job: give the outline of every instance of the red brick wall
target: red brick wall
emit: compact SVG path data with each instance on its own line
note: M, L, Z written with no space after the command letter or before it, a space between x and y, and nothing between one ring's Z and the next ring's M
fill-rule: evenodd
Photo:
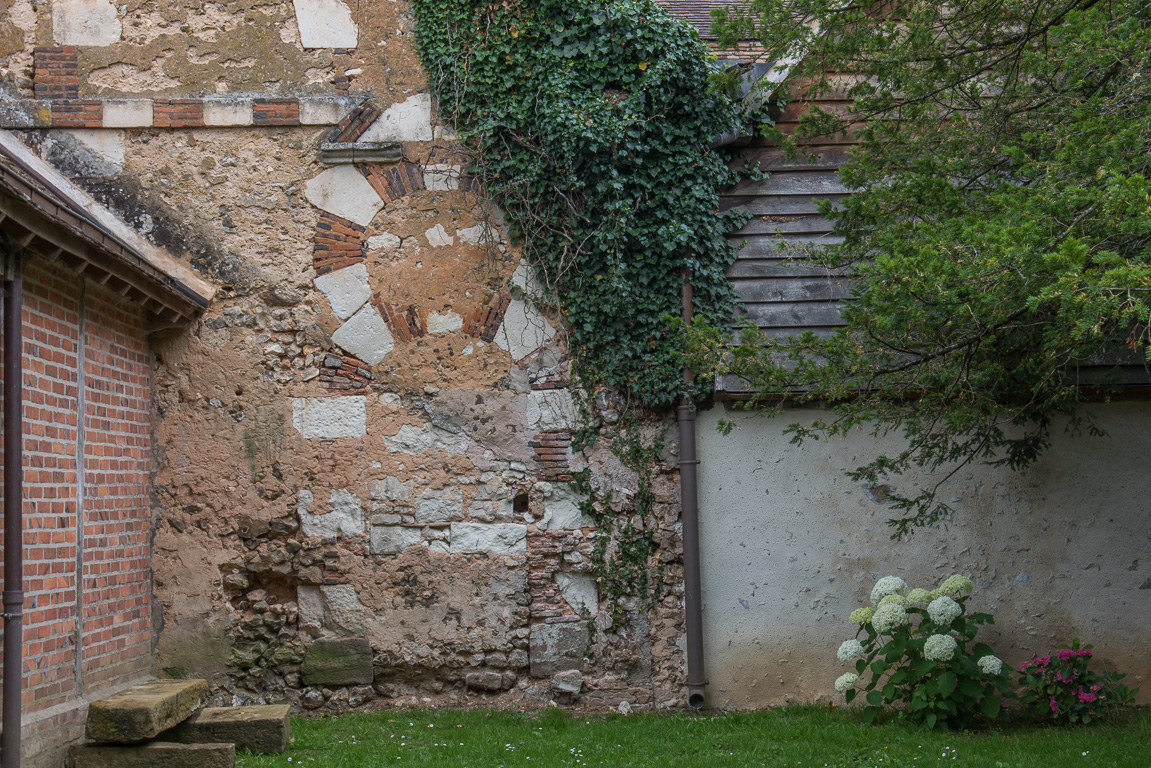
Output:
M24 460L24 708L27 715L141 675L151 669L151 621L150 518L148 500L150 461L150 358L140 312L100 286L54 265L33 261L26 265L24 281ZM85 373L81 388L78 371L82 360ZM78 475L77 457L82 455L83 473Z

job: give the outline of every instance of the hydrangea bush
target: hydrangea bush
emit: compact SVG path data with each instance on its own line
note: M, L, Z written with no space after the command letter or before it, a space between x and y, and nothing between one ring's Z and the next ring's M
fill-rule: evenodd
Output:
M856 637L841 644L836 654L841 664L854 664L855 670L841 675L834 684L850 704L861 692L865 694L864 718L870 723L884 707L897 707L903 716L932 728L961 727L980 714L993 719L1001 714L1003 699L1010 697L1010 677L988 645L974 642L980 625L995 623L991 614L967 614L966 603L974 586L969 578L954 574L933 590L910 589L901 577L887 576L878 580L870 595L872 605L853 610L849 620L858 627Z
M1129 703L1137 692L1118 682L1126 675L1110 672L1097 673L1087 668L1093 654L1092 645L1081 646L1077 637L1069 648L1060 648L1055 654L1036 657L1021 664L1019 684L1024 688L1023 700L1030 711L1047 716L1059 723L1088 723L1103 716L1117 707Z

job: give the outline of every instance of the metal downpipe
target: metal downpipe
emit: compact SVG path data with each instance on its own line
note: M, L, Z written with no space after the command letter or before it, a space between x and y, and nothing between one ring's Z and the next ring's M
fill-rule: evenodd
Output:
M686 396L677 409L679 440L684 581L688 705L696 710L706 704L705 689L707 682L704 673L703 636L697 478L695 406ZM685 324L691 325L693 317L693 303L690 275L685 273L682 291L682 316ZM685 385L690 387L695 380L691 367L685 366L683 372Z
M10 273L4 283L4 340L4 567L3 615L4 623L2 714L3 733L0 748L0 764L7 768L19 768L21 756L22 626L23 582L22 527L22 266L19 252L14 250L8 256Z

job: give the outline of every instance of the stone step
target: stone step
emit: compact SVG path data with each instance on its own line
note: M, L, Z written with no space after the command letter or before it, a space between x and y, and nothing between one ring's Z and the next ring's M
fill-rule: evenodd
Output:
M277 705L245 706L222 708L206 708L174 728L161 734L160 738L165 741L185 743L232 743L239 749L246 749L258 753L281 753L287 748L290 736L289 704Z
M158 680L134 687L108 698L93 702L89 708L85 735L93 742L120 744L131 744L150 739L185 720L202 707L203 701L209 690L206 680Z
M136 746L87 744L73 746L69 751L67 768L234 768L236 749L233 744L179 744L163 742L154 742Z

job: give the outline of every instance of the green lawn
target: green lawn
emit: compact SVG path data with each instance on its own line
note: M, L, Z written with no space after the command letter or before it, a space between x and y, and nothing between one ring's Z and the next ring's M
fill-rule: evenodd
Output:
M867 727L850 711L811 707L792 707L763 712L716 715L649 714L576 716L555 709L534 713L400 710L316 720L294 719L292 747L283 755L244 755L238 762L239 768L377 768L381 766L417 766L465 768L580 766L787 766L843 768L870 766L935 766L997 768L1059 768L1063 766L1133 768L1151 767L1151 710L1134 711L1115 724L1073 728L997 726L991 731L939 735L900 722Z

